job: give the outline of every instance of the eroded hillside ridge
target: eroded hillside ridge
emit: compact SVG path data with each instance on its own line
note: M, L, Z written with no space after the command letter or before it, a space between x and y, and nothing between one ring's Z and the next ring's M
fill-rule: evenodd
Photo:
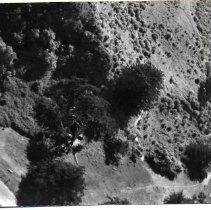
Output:
M136 63L142 63L150 61L165 74L164 88L159 100L154 108L148 112L141 112L139 116L132 118L128 124L128 128L133 135L138 137L139 144L141 144L145 154L153 161L150 162L163 166L166 162L170 162L172 172L177 174L182 168L180 158L186 145L193 141L202 141L209 140L209 136L211 128L210 110L211 111L210 103L204 103L200 98L200 84L206 80L210 70L210 40L209 29L210 31L209 19L211 4L209 1L165 1L163 2L109 2L96 3L96 17L98 25L103 33L104 44L112 56L114 67L110 72L109 79L114 79L120 75L122 67Z

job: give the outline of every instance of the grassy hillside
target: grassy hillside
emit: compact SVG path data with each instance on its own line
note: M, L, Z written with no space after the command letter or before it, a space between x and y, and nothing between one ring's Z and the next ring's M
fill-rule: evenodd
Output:
M27 167L29 163L26 156L26 149L28 142L28 140L13 130L9 128L1 128L0 133L0 151L1 149L0 163L1 191L1 198L0 205L5 206L12 206L16 205L16 200L14 195L18 190L21 179L26 173L27 171Z
M209 2L204 1L170 2L150 2L134 3L130 2L116 3L97 3L97 11L98 23L106 38L105 45L113 57L114 67L111 71L110 75L110 79L116 78L121 72L122 67L136 63L142 63L150 61L165 73L164 84L164 88L158 101L155 105L153 109L148 112L142 112L136 117L132 117L128 125L129 128L133 134L138 136L140 144L143 145L146 154L150 153L149 156L155 156L153 150L154 146L164 148L171 158L172 164L178 167L181 165L179 157L180 157L186 145L193 141L206 141L210 132L210 103L204 104L200 97L201 93L200 90L201 84L209 77L210 53L210 44L208 36L204 31L207 25L207 18L201 18L202 14L209 13Z
M210 165L211 99L211 65L209 25L209 17L211 13L211 5L209 1L193 1L116 2L23 4L0 4L0 16L2 23L0 27L0 92L0 126L7 127L0 135L2 150L0 157L2 180L8 175L7 167L15 171L11 176L12 181L5 184L18 195L26 196L24 180L18 192L18 185L21 175L27 173L26 164L31 172L44 162L61 160L76 166L74 154L78 157L79 166L85 167L85 186L81 204L102 204L112 197L127 198L131 204L160 204L170 192L183 190L185 195L191 197L201 191L205 193L209 202L209 184L207 180ZM189 158L195 151L199 158L192 164L198 168L194 171L188 164ZM19 134L29 137L29 143L16 140ZM82 147L73 148L82 137ZM54 200L52 205L61 204L61 200ZM202 173L190 175L191 169L194 174L197 170ZM204 145L208 150L200 152ZM73 199L70 204L77 204ZM38 195L37 202L41 201Z

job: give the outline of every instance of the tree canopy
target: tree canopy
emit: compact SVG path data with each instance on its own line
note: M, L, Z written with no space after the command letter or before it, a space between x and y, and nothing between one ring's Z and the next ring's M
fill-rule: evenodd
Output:
M83 191L85 187L85 181L83 177L84 171L84 167L76 167L69 163L63 161L49 160L39 163L39 165L34 165L30 167L27 175L23 179L20 185L19 190L17 196L17 200L18 206L44 206L65 205L76 205L80 203L83 195Z

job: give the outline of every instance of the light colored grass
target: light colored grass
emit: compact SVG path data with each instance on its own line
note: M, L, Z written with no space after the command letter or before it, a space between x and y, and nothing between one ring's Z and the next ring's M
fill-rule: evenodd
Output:
M21 181L21 176L25 174L26 174L27 170L28 161L26 157L26 149L28 141L28 140L13 130L9 128L5 128L4 131L1 127L0 130L0 178L9 188L11 190L15 193L18 189L19 182ZM9 170L13 170L13 173L9 172Z

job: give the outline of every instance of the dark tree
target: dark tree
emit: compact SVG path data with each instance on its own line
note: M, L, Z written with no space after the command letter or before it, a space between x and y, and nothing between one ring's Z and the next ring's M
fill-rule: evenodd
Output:
M74 166L69 163L61 161L55 161L49 160L34 166L30 166L28 174L22 180L20 184L19 190L17 194L17 200L18 206L35 206L72 205L76 205L80 203L83 195L83 191L85 186L85 182L83 177L84 171L84 167L78 167Z
M163 146L159 145L155 145L146 153L145 157L146 161L150 166L154 172L166 177L171 180L173 180L175 177L176 179L177 174L181 172L181 167L177 164L175 160L170 157L172 157L169 153Z
M119 77L114 85L113 90L114 88L113 95L113 101L116 106L116 110L122 110L124 114L129 115L136 114L140 109L144 109L149 110L152 106L153 102L157 100L161 89L163 84L163 73L150 63L145 64L137 64L130 67L125 68L122 73L120 77Z
M56 119L60 119L64 127L75 136L82 132L87 136L87 140L102 140L107 135L112 135L116 127L115 120L111 117L110 112L111 108L109 102L102 97L101 98L100 89L93 85L89 84L87 80L74 77L71 77L71 79L62 80L58 83L52 86L47 94L48 96L52 97L54 102L56 103L59 108L59 114L60 118L56 116ZM45 113L47 114L49 112L44 112L39 107L38 112L39 114ZM51 113L47 122L51 120L51 116L55 116ZM44 119L48 119L49 116L44 115ZM55 127L54 130L58 128ZM46 120L42 120L42 122Z
M211 162L211 149L210 145L203 143L192 143L186 147L183 157L181 159L182 161L185 165L188 171L188 174L191 180L197 180L201 182L205 178L207 177L207 170Z
M129 145L127 141L123 141L122 139L115 136L116 137L111 137L106 139L104 142L104 149L106 156L105 164L112 164L118 166L121 159L121 158L125 156L129 150Z
M116 124L114 119L112 119L109 112L110 106L110 105L107 101L100 97L92 94L86 94L79 98L79 99L76 105L76 112L84 122L84 132L88 139L91 140L98 140L103 139L107 136L112 136L116 128Z
M39 133L35 135L32 139L30 139L27 149L27 155L28 161L29 159L32 164L37 164L42 161L48 159L53 158L57 156L58 152L57 152L59 148L57 148L57 144L56 139L54 134L53 138L48 132L39 132Z
M169 197L166 197L164 200L164 204L186 204L190 203L189 204L193 203L193 200L185 197L182 191L181 192L175 193L175 192L169 195Z

